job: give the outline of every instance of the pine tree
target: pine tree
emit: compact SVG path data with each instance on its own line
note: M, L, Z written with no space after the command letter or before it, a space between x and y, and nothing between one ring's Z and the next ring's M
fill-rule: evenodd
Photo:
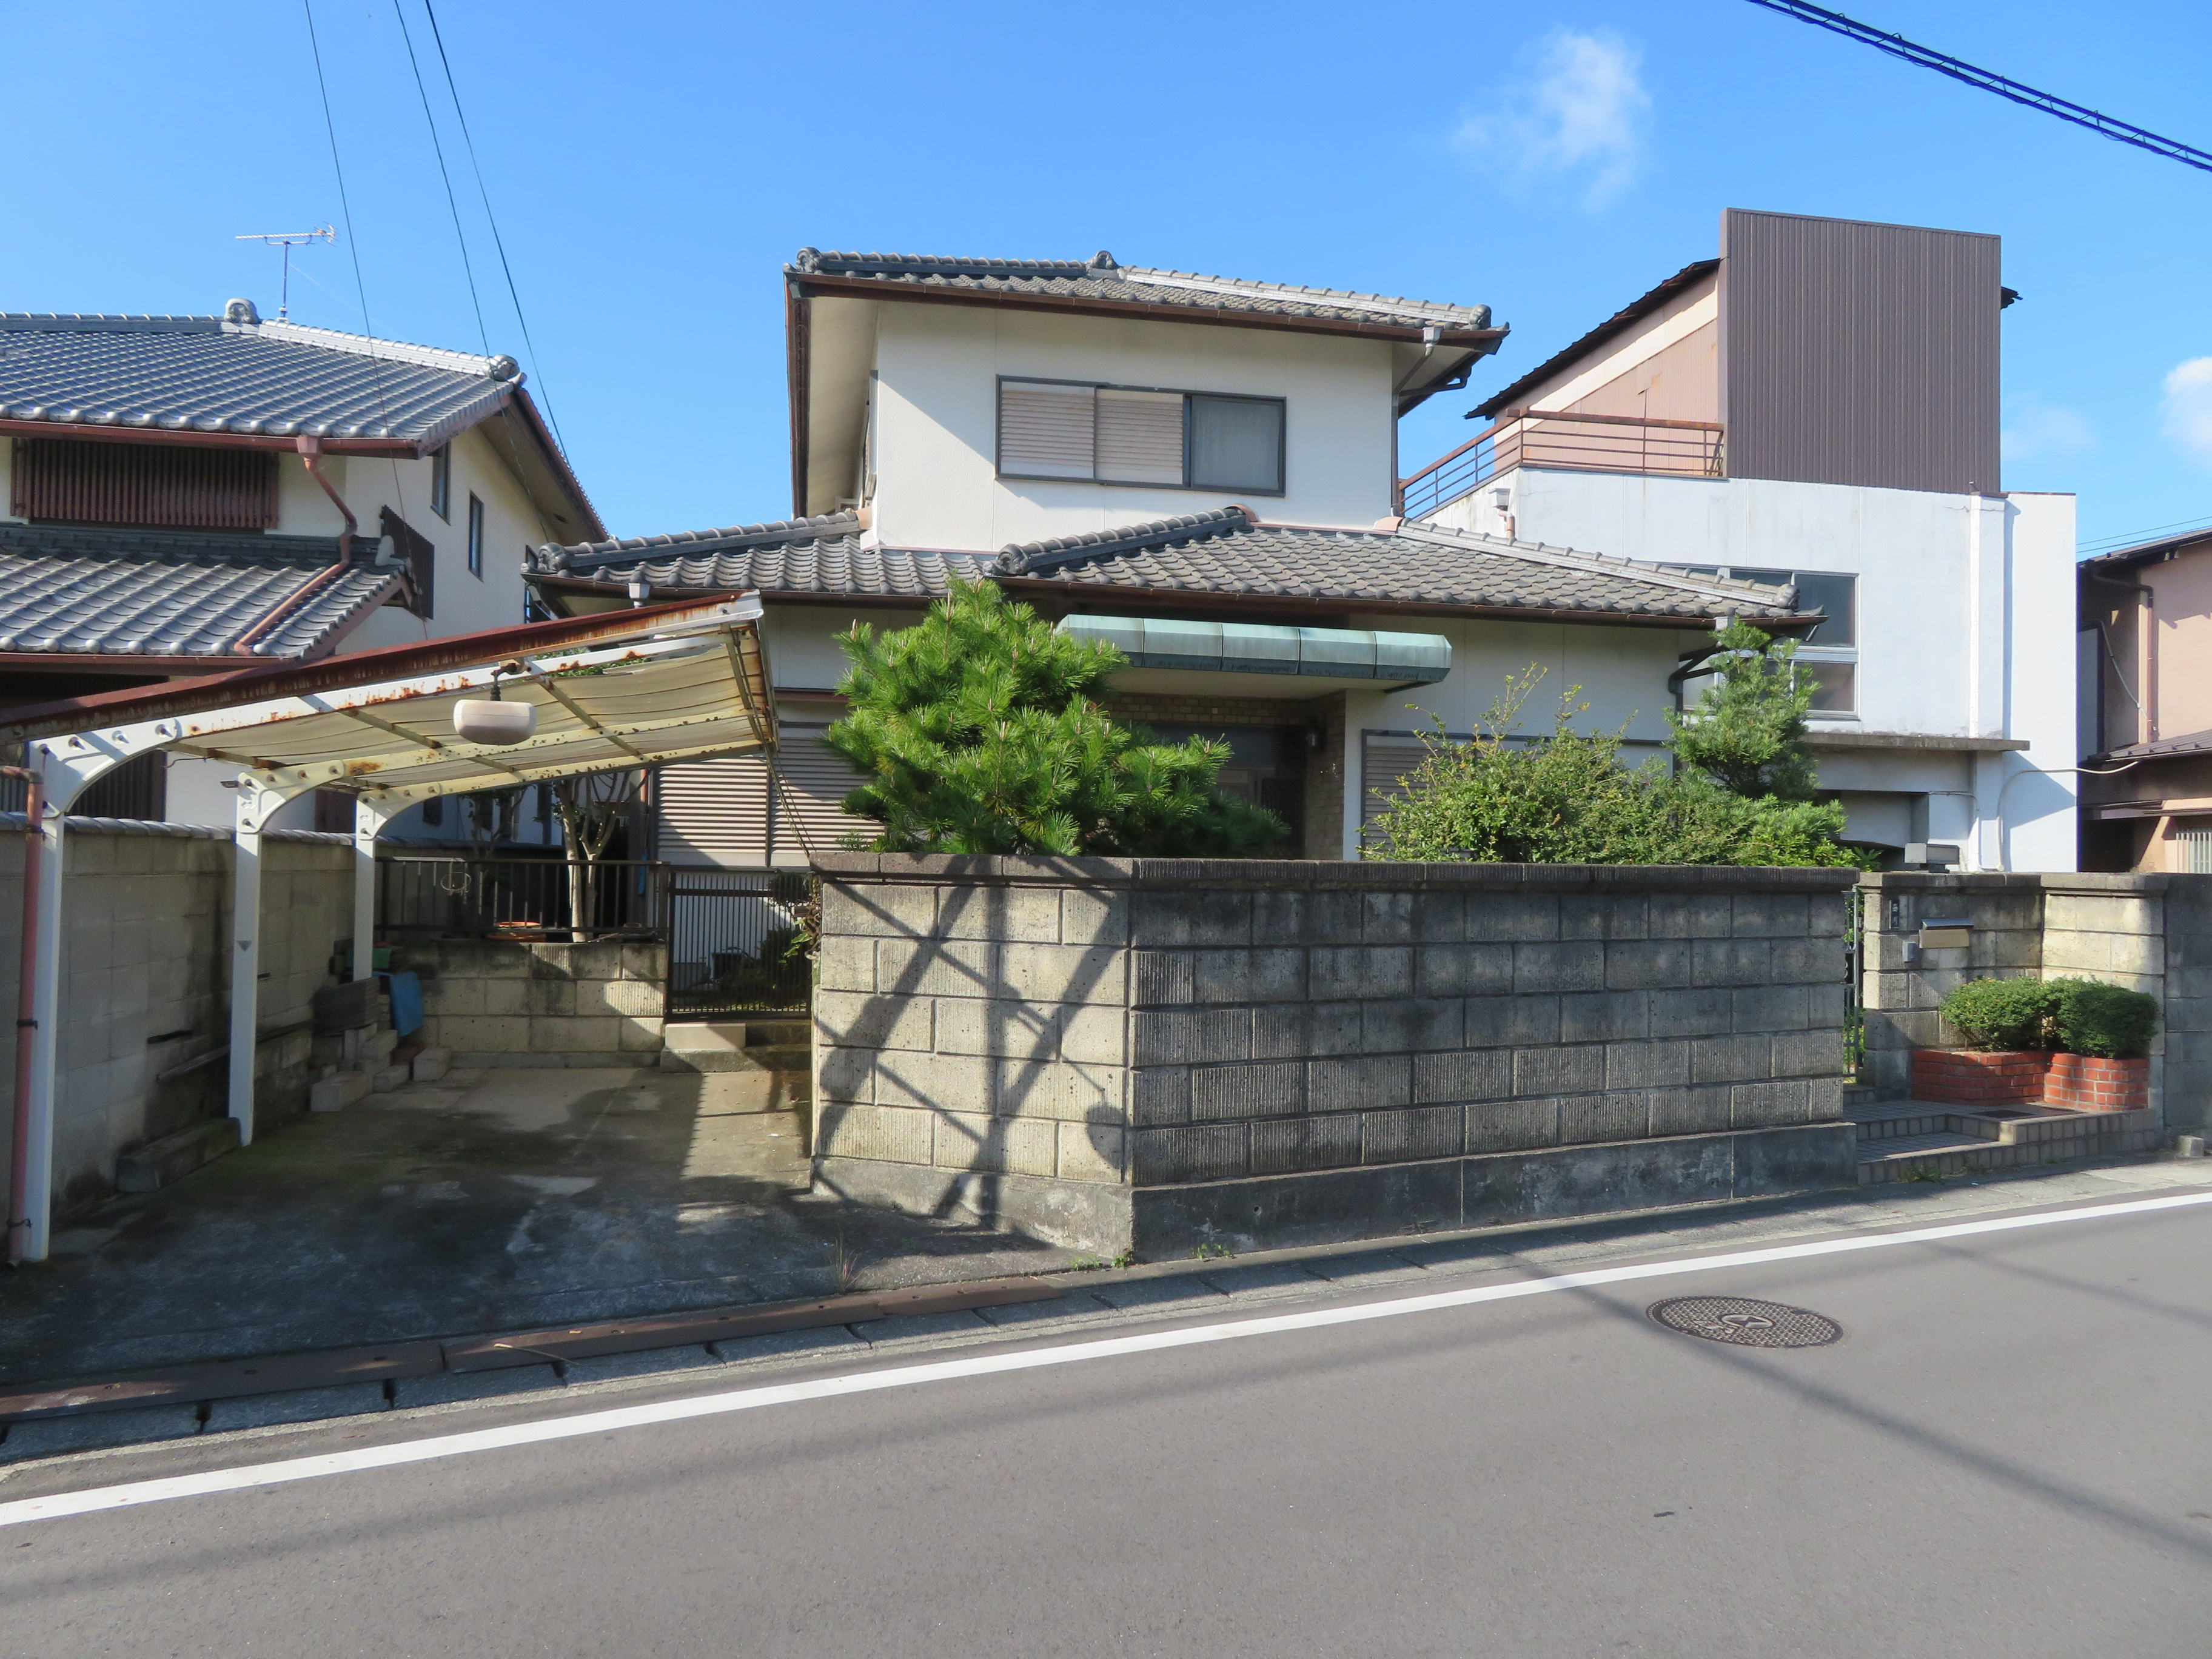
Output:
M1109 643L1069 637L989 585L959 585L916 626L883 634L862 623L838 639L850 666L839 688L849 713L829 729L824 739L867 778L843 802L847 811L881 824L872 847L881 851L1055 855L1247 856L1269 850L1288 832L1275 815L1218 793L1217 776L1229 753L1225 744L1194 738L1176 746L1154 743L1142 728L1114 721L1098 703L1126 659Z
M1810 677L1795 670L1796 641L1779 640L1749 624L1736 621L1716 635L1718 683L1707 686L1696 708L1686 714L1668 710L1670 747L1687 775L1700 775L1731 793L1748 799L1808 801L1814 797L1817 782L1814 762L1805 744L1806 718L1814 690Z

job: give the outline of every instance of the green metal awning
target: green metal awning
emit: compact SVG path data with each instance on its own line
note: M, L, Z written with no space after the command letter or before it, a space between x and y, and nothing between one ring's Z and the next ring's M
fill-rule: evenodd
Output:
M1081 615L1064 617L1057 629L1073 637L1105 640L1121 649L1134 670L1277 677L1302 683L1265 691L1255 685L1252 695L1311 696L1333 688L1398 689L1440 682L1451 669L1451 642L1441 635L1258 624L1218 621Z

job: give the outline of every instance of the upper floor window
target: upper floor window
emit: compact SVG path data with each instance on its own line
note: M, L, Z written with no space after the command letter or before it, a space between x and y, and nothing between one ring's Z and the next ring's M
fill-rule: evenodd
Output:
M479 579L483 576L485 529L485 506L479 497L471 492L468 498L467 518L467 566L471 574Z
M1696 574L1774 586L1796 586L1799 610L1821 611L1824 620L1800 636L1796 670L1814 683L1814 691L1809 711L1815 714L1849 714L1856 709L1856 676L1858 655L1856 623L1856 574L1735 566L1678 566ZM1693 679L1686 690L1693 696L1703 682Z
M264 450L33 438L18 440L15 447L10 509L16 517L38 521L171 529L264 530L277 524L277 456Z
M1003 379L1000 381L998 471L1001 477L1073 480L1266 495L1283 494L1285 405L1281 398L1112 386L1095 384Z
M430 505L433 511L449 522L452 466L451 447L448 444L441 447L431 455Z

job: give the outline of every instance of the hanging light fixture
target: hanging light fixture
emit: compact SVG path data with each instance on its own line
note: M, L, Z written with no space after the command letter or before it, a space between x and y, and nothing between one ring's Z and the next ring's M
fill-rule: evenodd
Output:
M520 663L503 664L493 671L490 698L461 699L453 705L453 719L455 735L466 741L492 745L507 745L525 741L535 733L536 707L529 702L506 703L501 697L501 674L520 672Z

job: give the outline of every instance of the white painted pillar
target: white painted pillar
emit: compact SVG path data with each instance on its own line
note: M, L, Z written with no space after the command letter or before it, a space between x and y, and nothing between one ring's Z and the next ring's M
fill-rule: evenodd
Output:
M234 866L229 959L231 969L228 1113L237 1122L240 1145L250 1145L253 1133L259 999L258 988L261 938L263 834L270 820L284 803L313 785L297 785L288 790L270 787L250 773L240 778L235 806Z
M374 938L376 894L375 841L391 814L363 796L355 798L352 979L358 981L368 978L374 970Z
M50 796L44 805L41 823L28 828L43 840L34 943L33 1029L17 1033L17 1041L31 1044L26 1170L27 1227L22 1255L27 1261L46 1261L50 1247L62 955L65 798L58 803ZM45 767L49 789L59 784L73 797L65 775Z

